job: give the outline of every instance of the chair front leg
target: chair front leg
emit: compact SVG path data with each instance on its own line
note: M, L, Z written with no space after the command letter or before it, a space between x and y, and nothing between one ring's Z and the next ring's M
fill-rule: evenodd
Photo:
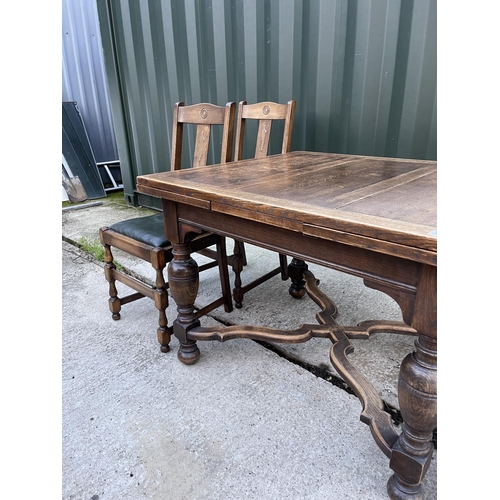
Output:
M284 281L288 280L289 277L288 272L288 263L287 256L283 254L279 253L279 259L281 271L281 279Z
M217 250L217 258L219 270L219 274L221 285L222 294L224 298L224 308L225 312L229 313L233 310L233 306L231 292L230 282L229 278L227 257L226 246L226 241L225 237L221 236L219 241L216 246Z
M114 277L114 273L116 269L110 245L106 243L102 243L104 247L105 251L105 264L104 271L105 277L109 284L109 296L108 303L110 311L112 315L113 320L120 320L121 301L118 296L118 292L116 286L116 281Z
M232 268L235 275L235 284L233 292L233 296L235 303L235 308L242 308L243 292L242 288L241 273L244 263L244 256L242 253L242 248L243 244L235 239L234 244L234 248L232 262Z
M159 314L159 325L157 329L157 338L161 346L160 348L161 352L166 353L170 350L169 344L172 333L172 327L168 327L168 321L166 311L168 304L168 298L167 285L164 278L164 270L166 266L165 255L164 250L160 248L155 248L151 253L151 262L156 274L154 294L154 302Z

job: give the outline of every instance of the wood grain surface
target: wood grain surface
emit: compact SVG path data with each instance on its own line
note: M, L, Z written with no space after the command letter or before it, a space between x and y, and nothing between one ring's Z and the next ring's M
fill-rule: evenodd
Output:
M365 246L368 240L383 251L384 244L411 247L418 260L418 251L427 256L425 261L429 263L429 254L437 254L437 164L432 161L397 159L311 152L294 152L273 156L174 172L159 173L137 177L138 191L191 205L207 207L209 202L211 210L260 221L280 227L295 227L298 231L321 238L333 239L336 233L356 246Z

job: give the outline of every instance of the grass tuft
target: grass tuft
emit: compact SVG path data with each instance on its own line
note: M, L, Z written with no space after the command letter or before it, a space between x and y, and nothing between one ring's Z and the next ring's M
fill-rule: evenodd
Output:
M101 244L98 239L93 239L86 237L81 237L78 243L81 249L90 254L98 261L105 262L105 253L104 248Z
M101 262L105 262L105 252L104 248L100 242L99 239L95 238L81 237L78 242L80 249L93 256L97 260ZM115 260L114 263L117 269L124 272L124 267Z

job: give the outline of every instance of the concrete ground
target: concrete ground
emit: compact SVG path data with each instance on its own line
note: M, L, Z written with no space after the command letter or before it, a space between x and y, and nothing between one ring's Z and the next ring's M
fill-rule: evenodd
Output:
M62 355L63 451L62 489L64 499L112 499L219 500L248 498L257 500L306 499L387 499L386 484L391 474L386 457L377 447L367 426L360 422L361 402L344 388L329 360L330 340L318 339L292 346L280 345L277 353L251 340L199 343L201 357L197 365L185 366L176 359L178 341L173 337L171 353L161 354L156 338L157 313L152 300L144 299L123 306L121 321L113 321L107 305L108 289L101 264L77 247L82 237L98 241L98 228L132 216L148 214L148 210L129 207L105 199L81 209L62 211L63 351ZM245 295L243 309L227 313L218 309L202 319L202 324L250 324L292 329L305 322L315 322L317 307L308 297L298 301L288 296L288 285L277 276ZM360 279L310 264L310 269L321 282L320 288L335 301L339 309L338 323L350 325L369 319L401 320L399 308L391 298L365 287ZM397 378L400 361L413 347L412 337L377 335L368 340L352 341L356 351L349 358L365 374L397 417ZM246 282L278 265L278 254L247 245L248 264L241 278ZM202 306L220 295L217 269L202 272L197 305ZM150 266L117 252L115 259L146 281L152 279ZM437 450L424 480L425 499L437 499ZM167 312L170 321L177 316L172 298ZM204 258L194 256L199 264Z

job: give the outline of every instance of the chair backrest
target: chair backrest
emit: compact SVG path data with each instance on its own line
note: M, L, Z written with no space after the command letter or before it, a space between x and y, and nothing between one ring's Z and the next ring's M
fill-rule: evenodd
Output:
M235 161L241 160L243 156L243 148L245 125L246 119L254 119L259 120L255 153L255 158L267 156L269 149L271 130L273 120L284 120L284 128L282 146L282 153L290 152L296 101L291 99L287 104L282 104L271 102L262 102L248 105L246 101L239 102L236 134Z
M231 161L234 132L234 126L236 106L235 102L229 102L224 106L218 106L208 103L203 103L187 106L182 102L177 102L174 107L173 118L173 129L171 163L171 170L180 170L181 166L182 143L183 137L183 124L192 124L196 125L196 136L192 167L205 166L207 163L212 125L223 125L223 131L220 163L225 163Z

